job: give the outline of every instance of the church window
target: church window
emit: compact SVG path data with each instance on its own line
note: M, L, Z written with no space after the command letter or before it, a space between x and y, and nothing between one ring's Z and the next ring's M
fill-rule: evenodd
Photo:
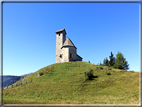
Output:
M59 57L62 58L62 54L61 53Z

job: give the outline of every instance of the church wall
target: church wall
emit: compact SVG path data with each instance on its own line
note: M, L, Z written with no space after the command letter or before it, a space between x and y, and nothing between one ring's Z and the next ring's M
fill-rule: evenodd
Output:
M62 62L69 62L69 48L68 47L64 47L63 49L62 47L63 53L63 58Z
M65 33L66 32L62 32L61 34L60 32L60 37L58 32L56 35L56 63L60 63L61 62L61 58L59 57L61 53L62 55L62 49L61 48L66 38Z
M71 52L71 58L68 59L70 60L68 61L75 61L76 59L76 48L72 47L69 47L69 55L70 58L70 54Z
M82 61L82 59L76 55L76 60L78 61Z

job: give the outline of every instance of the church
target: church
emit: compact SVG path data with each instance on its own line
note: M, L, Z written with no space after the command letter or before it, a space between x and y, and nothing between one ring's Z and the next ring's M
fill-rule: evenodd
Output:
M77 53L77 49L73 43L68 37L66 39L66 34L67 34L65 30L66 29L62 29L57 31L56 32L56 63L68 62L75 61L82 61L83 58L78 55Z

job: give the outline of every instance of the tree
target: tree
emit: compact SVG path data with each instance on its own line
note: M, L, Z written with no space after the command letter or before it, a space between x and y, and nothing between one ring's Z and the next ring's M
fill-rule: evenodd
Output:
M101 61L100 60L100 65L102 65Z
M109 60L109 65L112 66L115 64L115 57L112 56L114 55L111 51L111 56L109 56L110 62Z
M106 65L106 59L103 60L103 65Z
M105 60L104 58L103 65L105 66L109 66L109 62L107 58L107 56Z
M127 63L126 58L124 58L123 54L120 52L118 52L116 56L115 65L114 63L114 68L127 70L129 69L128 65L129 67L128 61Z
M106 66L109 66L109 61L106 56L106 64L105 62Z

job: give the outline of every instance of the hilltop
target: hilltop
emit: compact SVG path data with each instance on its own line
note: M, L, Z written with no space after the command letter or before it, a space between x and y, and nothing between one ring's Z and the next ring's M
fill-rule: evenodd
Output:
M13 84L13 88L9 87L8 89L4 89L3 92L3 100L4 104L35 104L88 104L139 104L139 72L120 70L105 66L99 66L86 62L76 61L78 62L73 62L57 63L47 66L25 77L23 81L21 80L20 80ZM91 80L87 80L85 76L84 75L84 71L88 70L91 68L93 70L94 78ZM20 83L24 83L21 86ZM109 73L111 75L106 75ZM103 69L106 68L106 70ZM27 85L26 83L27 80ZM17 84L18 86L15 85Z

